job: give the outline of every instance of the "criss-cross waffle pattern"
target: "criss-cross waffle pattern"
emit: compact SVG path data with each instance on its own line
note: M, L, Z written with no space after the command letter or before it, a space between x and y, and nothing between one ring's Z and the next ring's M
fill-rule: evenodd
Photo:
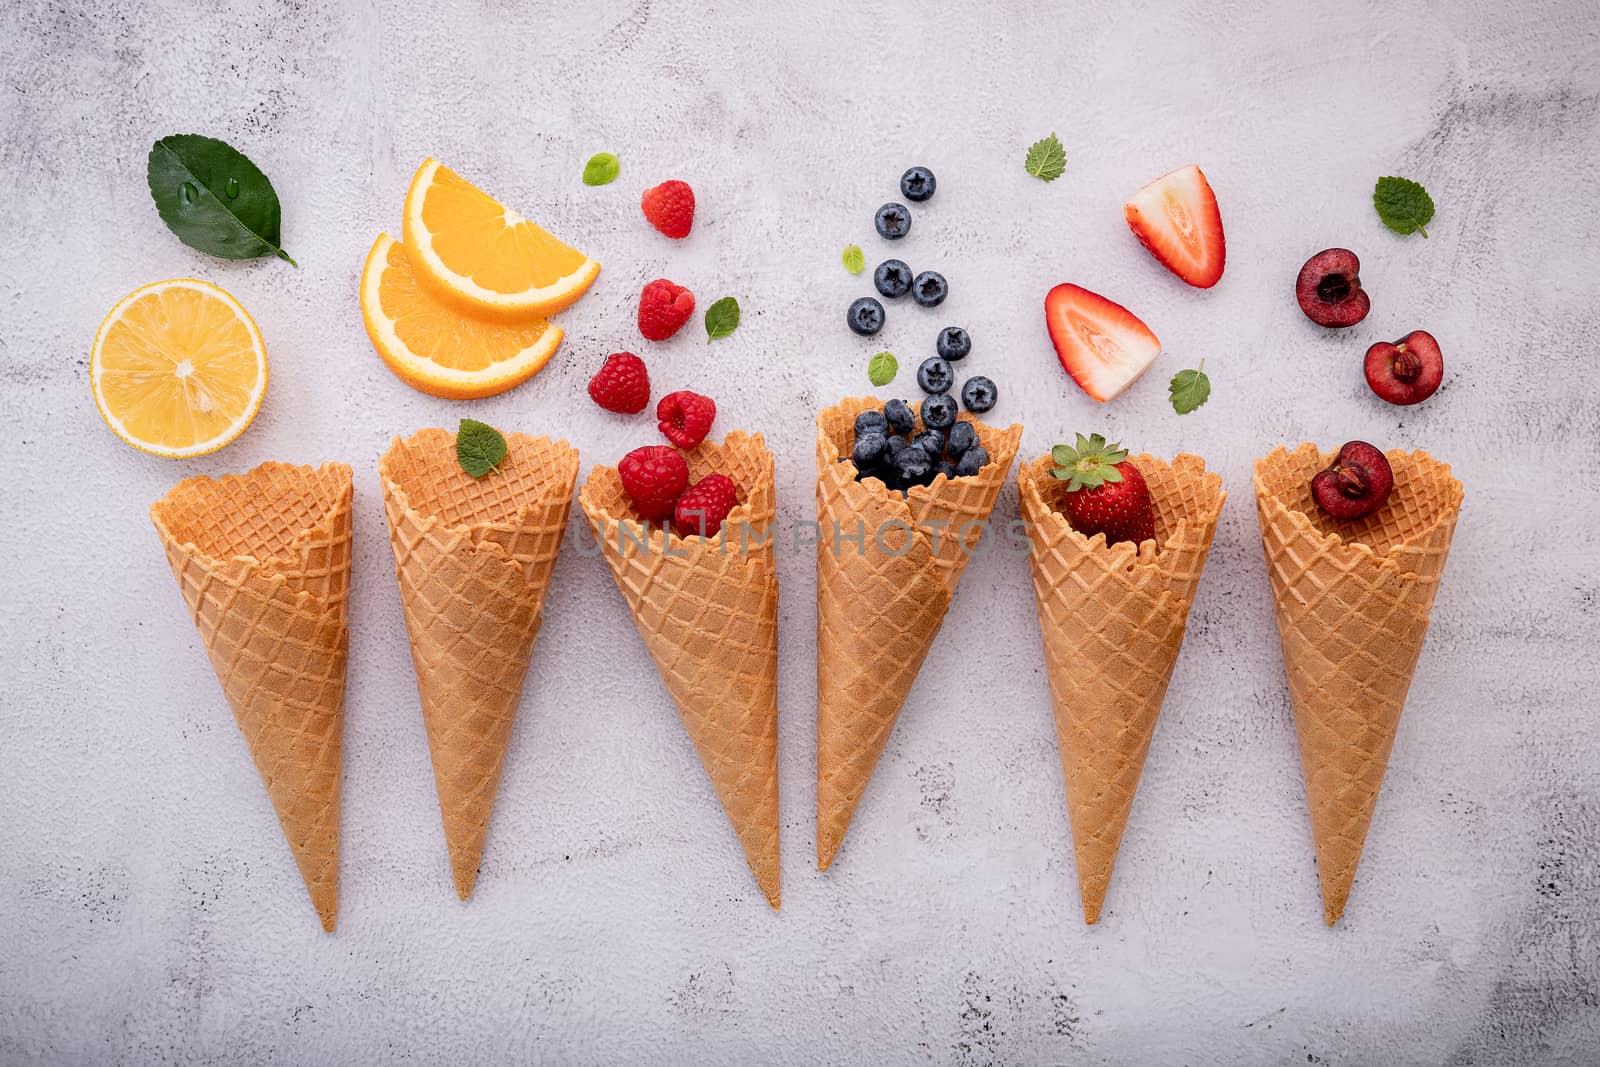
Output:
M1255 464L1256 501L1301 754L1327 923L1332 926L1342 914L1350 891L1458 517L1464 491L1448 467L1423 452L1387 452L1396 481L1388 502L1370 517L1346 524L1332 519L1316 508L1308 486L1313 475L1331 464L1334 456L1306 443L1291 452L1281 447Z
M1086 923L1098 920L1144 762L1186 628L1186 621L1225 498L1219 474L1206 472L1201 458L1183 453L1169 463L1146 454L1129 457L1148 484L1156 520L1156 540L1108 545L1104 533L1088 537L1073 528L1060 509L1066 485L1049 474L1054 462L1047 454L1022 467L1018 475L1021 509L1028 526L1030 557Z
M443 429L425 429L404 440L396 439L380 461L385 508L454 880L459 895L466 900L473 887L550 577L560 546L578 470L578 453L565 442L511 433L505 460L485 477L476 480L463 472L455 455L455 435Z
M717 536L684 538L655 526L647 529L625 492L615 468L595 466L578 496L608 565L738 837L758 886L775 909L780 903L777 755L777 582L773 544L775 507L774 461L761 436L734 431L720 445L709 441L686 453L692 483L711 473L725 474L739 486L738 502Z
M243 475L185 479L151 507L151 516L185 600L277 814L323 927L332 931L337 913L338 844L344 691L347 657L347 614L351 551L352 475L348 465L326 464L317 469L268 462Z
M827 870L834 858L911 687L939 629L972 550L980 538L1014 458L1022 427L997 429L967 415L991 461L975 476L952 479L940 474L930 486L912 488L904 498L875 477L857 483L855 466L850 461L856 415L882 405L875 398L850 398L819 413L817 454L818 696L818 783L817 852L819 869Z

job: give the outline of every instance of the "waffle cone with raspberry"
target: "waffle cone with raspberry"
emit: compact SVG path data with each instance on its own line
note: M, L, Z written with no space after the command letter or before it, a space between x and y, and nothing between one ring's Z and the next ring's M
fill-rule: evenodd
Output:
M871 397L847 399L819 413L817 446L818 722L817 860L820 871L832 864L859 802L957 588L965 566L980 538L1016 453L1022 427L992 428L968 416L991 460L977 475L952 479L940 474L930 486L910 488L904 498L875 477L858 482L850 459L856 415L882 406Z
M1103 532L1086 538L1062 512L1066 484L1050 474L1055 462L1048 453L1021 468L1018 477L1021 511L1028 525L1031 570L1053 704L1085 923L1098 921L1137 785L1185 632L1187 620L1225 497L1219 474L1208 472L1199 456L1179 455L1170 464L1147 454L1129 457L1147 485L1155 518L1155 538L1136 545L1131 540L1109 545Z
M739 500L715 535L684 537L643 522L614 468L596 465L579 494L580 504L593 528L602 553L737 836L757 884L773 908L780 906L777 752L777 578L773 543L775 510L774 461L761 436L734 431L720 444L707 441L686 452L691 484L714 472L729 476L739 488Z
M1386 452L1395 479L1388 499L1374 514L1352 521L1333 520L1316 506L1309 486L1314 475L1329 466L1334 458L1308 442L1291 451L1281 447L1256 462L1254 477L1257 507L1299 743L1327 925L1336 923L1345 909L1456 526L1464 491L1447 466L1423 452Z
M464 901L472 890L554 563L559 551L578 470L578 452L565 442L513 433L507 435L508 452L499 467L479 479L467 475L456 458L454 433L426 428L403 440L395 438L379 465L392 548L455 887Z
M348 465L331 463L315 469L266 462L246 474L184 479L151 508L150 514L184 598L270 798L324 929L332 932L337 912L340 788L351 549L352 476Z

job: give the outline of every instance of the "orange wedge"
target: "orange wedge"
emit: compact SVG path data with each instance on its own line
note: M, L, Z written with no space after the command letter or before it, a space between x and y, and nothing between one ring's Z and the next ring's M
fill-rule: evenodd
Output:
M412 387L432 395L453 399L475 399L496 395L522 383L545 366L563 341L563 330L542 319L520 324L498 322L465 315L443 303L420 285L405 249L391 237L382 233L371 248L362 274L360 300L364 323L373 345L390 370Z
M419 279L441 301L465 313L502 320L524 321L554 314L579 299L599 274L601 265L503 205L430 157L419 168L407 194L403 211L403 242Z
M197 456L218 450L242 433L258 412L269 377L265 349L258 327L237 300L217 286L194 279L168 279L139 288L118 302L101 323L91 352L90 379L98 410L109 428L126 443L152 454L177 458Z

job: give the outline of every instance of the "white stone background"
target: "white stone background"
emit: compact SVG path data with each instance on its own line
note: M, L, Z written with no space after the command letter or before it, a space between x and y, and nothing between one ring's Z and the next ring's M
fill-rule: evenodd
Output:
M22 3L0 11L0 401L4 592L0 642L0 1062L1587 1064L1600 1060L1600 746L1596 736L1600 291L1600 20L1590 2L1050 5L1046 2L757 5L660 0L612 4ZM606 351L640 351L659 386L713 393L721 426L764 430L777 452L783 520L811 515L814 410L864 389L867 355L886 346L914 366L946 322L965 325L1031 455L1073 431L1101 430L1149 452L1197 451L1225 475L1229 498L1099 927L1083 926L1026 566L994 555L972 565L831 873L814 871L814 577L807 553L781 562L784 910L767 909L602 562L567 552L557 569L476 892L464 905L452 893L374 469L392 435L466 416L572 439L588 466L655 438L652 423L597 412L582 387ZM1434 451L1465 481L1466 506L1346 919L1323 928L1303 791L1249 485L1252 458L1283 442L1355 438ZM183 475L241 470L267 459L354 464L357 501L339 931L322 934L147 520L147 506ZM562 316L566 347L539 377L501 398L461 405L411 392L376 360L358 319L356 273L375 234L395 228L410 173L432 153L597 256L606 268L588 297ZM224 284L256 315L270 348L272 384L254 427L217 456L173 463L125 448L97 420L87 381L88 348L103 312L138 284L185 274ZM284 200L284 242L301 264L219 262L185 248L162 227L144 185L150 141L185 130L225 137L263 166ZM1157 330L1167 350L1147 379L1101 408L1060 373L1041 320L1043 292L1067 279L1123 300ZM1126 232L1119 205L1147 179L1194 160L1210 175L1227 224L1229 269L1214 291L1186 289ZM894 306L878 340L847 334L841 313L871 286L838 265L848 242L946 272L952 296L936 313ZM1375 310L1361 327L1331 335L1305 321L1290 294L1301 261L1335 243L1358 250ZM1394 409L1370 396L1358 368L1366 345L1422 326L1443 342L1446 385L1419 409ZM667 344L642 342L632 322L640 284L660 274L745 307L738 334L707 346L696 323ZM1429 240L1387 233L1369 204L1374 179L1395 172L1424 181L1439 205ZM892 250L872 233L871 214L911 163L933 167L940 190ZM639 190L671 176L691 181L701 206L691 239L669 243L639 218ZM1181 419L1167 406L1166 378L1203 357L1215 387L1209 405ZM1054 129L1068 148L1066 177L1045 186L1022 172L1025 146ZM600 149L622 155L621 179L604 189L579 184L583 160Z

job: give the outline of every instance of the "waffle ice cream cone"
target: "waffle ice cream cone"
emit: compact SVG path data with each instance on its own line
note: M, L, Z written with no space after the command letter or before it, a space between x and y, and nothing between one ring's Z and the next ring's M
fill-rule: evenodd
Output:
M1146 454L1129 457L1148 485L1157 522L1155 541L1107 545L1104 533L1086 537L1072 527L1059 508L1067 486L1049 473L1054 464L1048 453L1019 470L1021 512L1028 525L1031 569L1053 703L1085 921L1097 923L1149 745L1185 633L1186 623L1225 497L1219 475L1207 471L1201 458L1184 453L1169 463Z
M315 469L267 462L244 475L184 479L151 508L151 516L180 589L268 793L324 929L333 931L337 909L340 785L351 546L352 475L349 466L329 463Z
M940 627L965 566L980 538L1016 453L1022 428L996 429L966 415L992 459L976 476L954 479L939 475L931 486L911 488L905 498L874 477L857 483L855 466L850 461L856 415L882 406L879 399L851 398L819 413L817 450L818 712L817 854L819 871L831 866L903 704Z
M500 467L479 480L464 473L456 457L454 433L426 428L389 446L379 465L391 543L456 891L464 901L472 891L552 569L559 551L578 470L578 453L564 441L508 433L508 452Z
M740 499L716 536L684 538L646 525L627 497L615 468L595 466L578 496L606 561L737 835L757 884L775 910L780 904L777 750L777 577L772 539L775 510L774 461L761 436L734 431L719 445L709 441L686 453L692 483L711 473L725 474L739 486Z
M1255 463L1256 501L1301 754L1327 925L1334 925L1344 911L1455 529L1464 491L1448 467L1423 452L1386 452L1395 477L1389 501L1372 516L1346 523L1331 519L1316 506L1309 488L1313 475L1331 464L1333 456L1305 443L1291 452L1281 447Z

